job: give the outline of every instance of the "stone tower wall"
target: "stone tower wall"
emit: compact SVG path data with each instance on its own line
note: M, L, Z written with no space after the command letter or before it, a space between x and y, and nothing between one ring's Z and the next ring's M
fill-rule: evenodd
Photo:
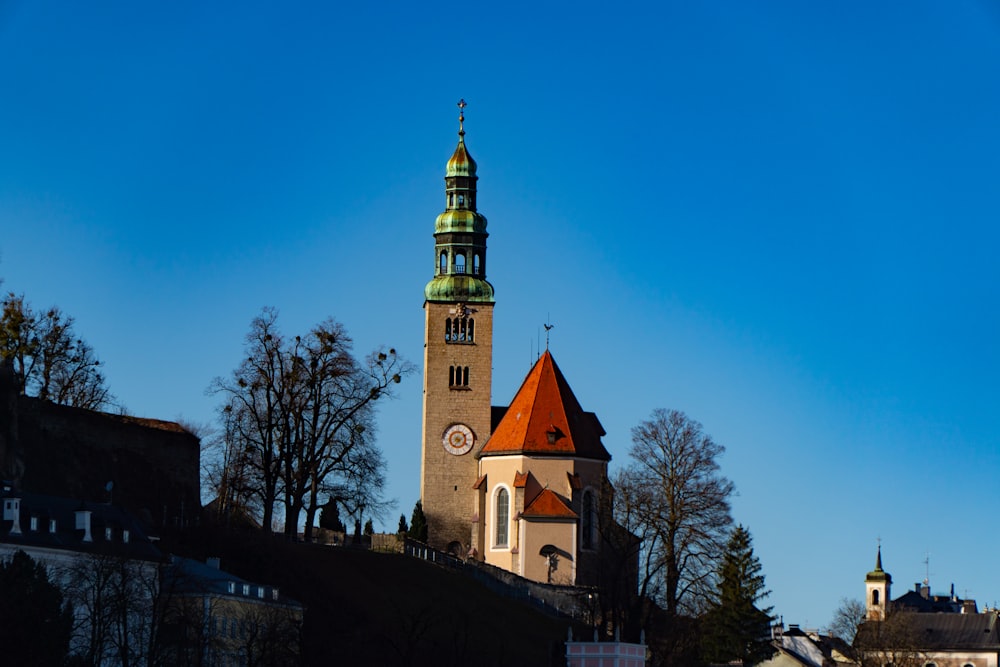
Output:
M466 551L471 543L472 519L475 512L476 495L472 489L477 477L477 462L475 456L489 437L491 425L492 339L493 304L468 304L475 323L475 341L471 343L449 343L445 341L445 319L452 317L456 304L429 303L425 304L426 315L424 373L421 498L428 524L429 542L434 547L445 551L452 542L459 542ZM441 442L446 429L455 424L466 424L475 435L475 444L471 451L459 456L449 453ZM468 389L449 387L449 370L451 366L470 367L470 380Z

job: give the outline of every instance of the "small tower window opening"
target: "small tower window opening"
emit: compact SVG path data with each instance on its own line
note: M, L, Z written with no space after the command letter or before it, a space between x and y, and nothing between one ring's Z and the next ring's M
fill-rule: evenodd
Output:
M472 343L475 339L475 330L474 319L457 317L455 318L447 318L445 321L445 341L449 343Z
M466 256L462 253L457 253L455 257L455 273L462 274L466 273Z
M453 388L464 388L469 386L469 367L455 366L450 366L449 371L449 386Z
M872 591L872 604L875 606L879 605L880 596L879 595L879 589L878 591L877 589Z
M495 519L496 517L495 544L496 547L508 547L509 502L509 495L506 489L500 488L497 493L496 498Z
M454 193L449 193L448 196L448 206L449 208L454 206Z
M447 257L447 253L442 251L440 255L439 262L439 274L446 274L448 266Z
M473 275L480 275L480 258L479 254L473 254Z
M468 320L468 325L467 342L474 342L475 338L474 333L474 319L470 318Z
M466 341L467 325L467 319L463 318L459 322L459 335L458 339L461 343Z
M583 548L593 548L594 544L594 494L589 490L584 492L582 499L581 526L581 540Z
M445 323L445 341L450 343L452 334L452 322L451 318L446 318Z
M458 197L458 203L459 207L464 207L465 203L465 195L463 194L459 194Z

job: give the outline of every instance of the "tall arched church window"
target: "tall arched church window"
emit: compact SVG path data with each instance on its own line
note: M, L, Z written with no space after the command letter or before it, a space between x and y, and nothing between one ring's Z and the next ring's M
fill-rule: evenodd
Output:
M473 255L473 275L480 275L480 257L478 253Z
M459 342L466 342L467 327L468 321L466 318L462 318L456 321L459 326L458 337Z
M467 342L474 342L475 338L474 331L474 319L470 318L469 317L468 322Z
M439 262L439 273L443 274L447 274L447 252L442 251L440 255Z
M581 540L583 548L593 548L594 544L594 495L590 490L586 490L583 495L582 499L581 526Z
M495 547L507 547L509 537L509 494L505 488L500 488L496 495L495 519L496 523L495 534Z
M452 332L452 322L451 318L446 318L445 323L445 341L447 342L451 340Z
M455 257L455 273L462 274L466 273L466 258L464 253L457 253Z

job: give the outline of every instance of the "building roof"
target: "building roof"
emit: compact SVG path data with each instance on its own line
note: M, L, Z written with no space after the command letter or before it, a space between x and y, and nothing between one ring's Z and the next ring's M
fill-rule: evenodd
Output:
M866 575L866 581L871 582L885 581L891 583L892 579L890 575L883 570L882 563L880 545L878 548L875 569Z
M217 559L214 564L174 556L164 573L164 586L171 594L188 595L209 595L219 597L243 598L249 601L259 601L297 607L302 607L300 603L282 594L277 587L252 582L220 569Z
M62 497L5 490L2 495L3 519L0 523L0 544L27 550L33 547L55 549L82 553L115 555L138 560L159 561L163 556L144 532L139 521L119 507L106 503L97 503ZM89 520L89 531L81 526Z
M855 646L874 645L882 624L901 624L905 629L906 637L916 645L911 648L922 650L1000 650L1000 633L997 626L997 614L993 612L983 613L925 613L905 611L900 611L893 614L888 621L866 621L859 628Z
M522 512L521 516L525 518L547 518L551 519L555 518L576 519L578 515L569 508L557 494L546 488L539 493Z
M587 458L608 461L611 457L600 440L605 432L595 414L583 410L549 351L547 349L533 367L478 456L522 454Z

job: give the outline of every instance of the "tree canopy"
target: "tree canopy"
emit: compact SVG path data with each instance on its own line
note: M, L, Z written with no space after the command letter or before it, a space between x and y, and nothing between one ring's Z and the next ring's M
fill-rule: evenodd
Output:
M701 424L679 411L657 409L650 418L632 429L631 462L615 479L615 514L623 525L641 539L640 597L653 599L662 604L668 615L675 616L682 612L695 615L704 609L711 597L717 558L722 551L731 520L729 500L734 491L734 484L719 473L718 459L726 450L702 430Z
M8 664L35 665L42 667L62 665L68 651L73 624L73 614L59 589L49 580L46 568L22 551L16 551L10 558L0 563L0 643L3 647L4 662Z
M100 369L101 365L90 345L77 335L74 329L74 319L55 307L39 312L34 311L23 295L8 293L0 302L0 357L11 363L20 394L36 396L40 399L60 404L95 410L106 408L113 400Z
M294 536L303 510L306 514L306 538L310 536L317 512L325 499L333 498L355 516L381 511L380 494L384 479L384 460L374 444L374 411L377 401L392 396L394 386L413 369L391 349L374 351L360 363L352 354L352 342L343 326L331 318L321 323L304 336L285 337L279 330L276 309L266 308L253 321L245 341L244 360L228 379L216 378L212 390L224 398L220 412L223 428L222 456L218 478L220 511L224 513L242 508L257 512L266 533L271 531L276 505L284 507L284 532Z

